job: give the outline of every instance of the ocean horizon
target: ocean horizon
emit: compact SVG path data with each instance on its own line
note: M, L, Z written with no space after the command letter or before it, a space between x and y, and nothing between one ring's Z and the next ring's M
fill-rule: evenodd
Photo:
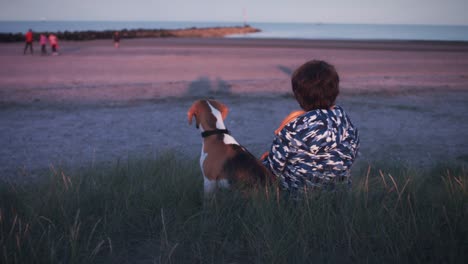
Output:
M315 39L319 40L323 39L336 40L409 40L432 41L468 41L468 26L460 25L410 25L388 24L339 24L317 23L280 23L250 22L249 25L261 30L261 32L242 35L233 35L228 37L239 38L270 38L293 39ZM23 33L30 29L37 32L94 31L133 29L173 29L211 27L243 26L244 22L194 22L188 21L184 22L156 21L0 21L0 33Z

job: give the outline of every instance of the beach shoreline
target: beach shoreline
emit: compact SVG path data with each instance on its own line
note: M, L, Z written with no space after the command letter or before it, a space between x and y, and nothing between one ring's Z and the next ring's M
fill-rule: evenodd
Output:
M23 55L23 43L0 43L0 57L4 65L0 68L0 112L2 150L0 154L1 174L10 177L26 174L57 164L78 167L95 162L111 162L131 156L145 157L167 150L173 150L196 160L201 144L198 132L187 125L186 112L194 99L212 97L226 103L231 110L226 123L238 141L257 155L268 149L273 131L284 116L299 107L291 95L290 76L295 68L310 59L323 59L335 65L340 75L341 94L339 100L361 132L362 147L359 162L364 163L377 159L394 160L420 166L446 161L468 162L468 142L459 132L468 130L468 73L468 43L449 42L290 40L280 39L205 38L170 38L166 39L123 39L119 49L114 48L111 40L77 41L59 41L60 56L40 56L37 44L35 56Z
M226 35L225 37L221 36L209 37L172 37L162 38L154 37L125 39L124 41L136 42L141 45L149 44L161 46L167 45L184 46L211 46L254 47L272 47L295 48L321 48L356 49L399 50L422 51L451 51L456 52L468 50L468 41L440 40L401 40L397 39L393 40L369 39L317 39L295 38L258 38L246 36L232 36ZM113 40L111 38L107 39L73 40L62 40L60 42L81 45L91 44L99 46ZM0 42L0 46L18 45L20 43L14 42Z

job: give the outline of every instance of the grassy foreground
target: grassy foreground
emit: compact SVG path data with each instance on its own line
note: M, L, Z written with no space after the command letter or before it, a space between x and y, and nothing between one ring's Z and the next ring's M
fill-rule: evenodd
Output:
M301 201L289 200L272 188L252 192L249 198L231 191L219 192L217 196L203 204L202 181L197 161L182 161L169 154L155 160L125 162L109 168L90 168L76 172L51 169L49 178L39 183L29 184L0 183L0 263L379 263L466 263L468 255L468 174L466 170L452 166L425 171L416 171L400 167L382 169L377 166L356 171L352 190L327 193L310 193Z

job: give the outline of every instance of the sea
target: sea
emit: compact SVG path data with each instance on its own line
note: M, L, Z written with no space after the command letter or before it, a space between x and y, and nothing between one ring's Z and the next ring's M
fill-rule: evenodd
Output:
M228 37L243 38L270 38L293 39L362 40L409 40L432 41L468 41L468 25L410 25L388 24L338 24L316 23L263 23L253 22L248 24L253 27L260 29L261 32L244 35L234 35ZM47 31L51 32L66 31L81 31L94 30L98 31L107 30L138 29L177 29L197 27L209 27L242 26L244 22L191 22L147 21L0 21L0 33L23 33L30 29L37 32Z

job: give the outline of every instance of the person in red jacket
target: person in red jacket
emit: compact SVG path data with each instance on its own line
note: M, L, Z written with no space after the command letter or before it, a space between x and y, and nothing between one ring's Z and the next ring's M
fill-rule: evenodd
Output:
M31 29L30 28L26 34L25 33L25 38L26 42L25 43L24 53L25 55L28 48L29 47L30 49L31 55L33 55L33 33Z

